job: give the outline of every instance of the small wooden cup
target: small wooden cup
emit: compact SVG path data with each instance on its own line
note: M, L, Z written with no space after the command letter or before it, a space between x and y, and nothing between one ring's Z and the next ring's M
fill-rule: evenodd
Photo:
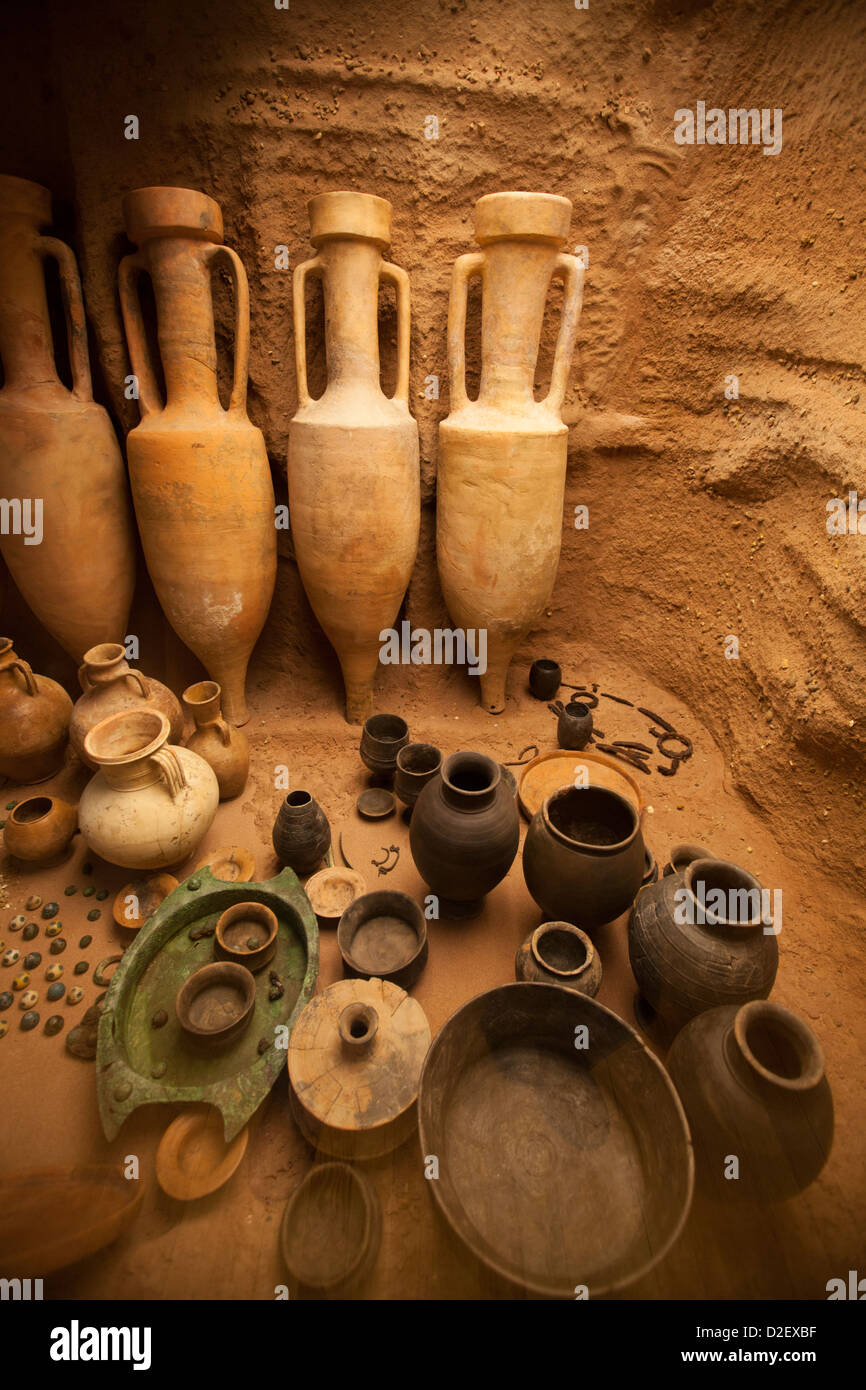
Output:
M225 910L218 920L215 931L215 954L218 959L230 961L255 973L264 967L275 955L277 943L278 919L271 909L259 902L240 902ZM249 945L254 940L257 945Z

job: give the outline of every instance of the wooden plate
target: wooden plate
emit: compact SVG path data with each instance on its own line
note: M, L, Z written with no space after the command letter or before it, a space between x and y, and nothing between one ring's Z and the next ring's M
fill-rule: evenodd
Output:
M694 1171L691 1141L684 1111L668 1074L632 1028L593 999L552 984L517 983L487 991L457 1011L441 1029L424 1062L418 1101L421 1153L440 1156L439 1179L430 1183L431 1194L454 1232L486 1267L539 1297L573 1299L577 1285L585 1285L592 1299L621 1290L646 1273L666 1254L683 1229L692 1199Z
M42 1170L6 1176L0 1179L0 1275L5 1278L40 1277L73 1264L110 1244L135 1219L144 1195L144 1182L124 1178L120 1164Z
M118 925L129 930L139 930L156 911L164 900L178 885L178 880L169 874L160 874L149 878L136 880L125 885L115 897L113 905L113 918Z
M215 1192L226 1183L240 1165L246 1151L249 1137L249 1126L244 1127L229 1144L225 1142L223 1120L219 1112L212 1109L205 1112L192 1111L180 1115L168 1126L160 1142L156 1157L156 1175L160 1186L167 1195L179 1201L195 1200Z
M253 879L255 872L255 858L251 850L238 846L224 846L214 850L196 866L197 870L209 868L214 877L222 881L233 882L247 882Z
M588 785L607 787L625 796L635 807L639 815L643 808L643 799L640 787L635 778L613 759L606 755L588 749L580 751L557 750L539 755L524 767L518 786L518 799L521 810L530 821L549 795L563 787L573 785L579 768L587 768Z
M314 1166L290 1199L285 1209L280 1235L283 1257L290 1275L300 1284L324 1292L336 1292L359 1280L372 1268L378 1254L381 1236L381 1212L375 1190L360 1173L347 1164L335 1162Z

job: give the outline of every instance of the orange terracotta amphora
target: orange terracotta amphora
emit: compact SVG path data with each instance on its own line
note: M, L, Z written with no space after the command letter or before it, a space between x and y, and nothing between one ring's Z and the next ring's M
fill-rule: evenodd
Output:
M140 251L123 259L119 268L120 299L132 367L138 381L141 422L129 434L127 444L131 488L147 566L162 608L175 631L221 686L224 716L233 725L246 723L245 680L250 655L267 616L276 577L276 539L273 486L263 435L247 420L246 407L249 346L249 298L246 274L237 253L222 244L223 227L220 207L202 192L155 186L130 192L124 199L125 229ZM234 284L235 316L234 380L227 409L219 399L211 278L214 267L228 268ZM137 276L144 271L151 276L157 312L157 335L165 388L163 401L149 355L137 288Z
M0 349L4 378L0 396L0 499L30 511L30 518L12 516L0 533L0 549L18 588L41 623L77 662L91 645L124 638L134 584L134 538L125 469L119 445L107 412L93 401L83 298L75 257L65 243L39 233L52 220L50 191L24 179L4 176L0 178ZM66 317L72 389L66 388L57 373L45 278L45 261L57 263ZM34 526L33 505L41 504L41 536Z
M560 414L573 355L582 300L583 268L578 258L561 252L569 232L572 204L565 197L527 192L505 192L483 196L475 206L475 239L483 249L455 261L448 319L450 414L440 425L437 485L437 559L443 593L451 618L459 627L487 632L487 671L479 677L481 704L492 714L504 710L506 678L512 655L550 598L558 565L562 532L568 432ZM534 381L546 300L552 279L564 280L564 300L549 391L542 400L535 400ZM482 368L478 400L467 398L465 379L465 334L468 285L472 276L480 277L482 288Z
M372 712L372 694L381 645L380 632L393 626L408 585L417 552L420 520L419 430L408 409L410 300L407 272L383 260L391 236L391 205L380 197L354 192L329 192L313 198L308 206L315 257L297 267L294 278L294 327L299 406L289 430L288 475L292 538L300 575L313 610L340 659L346 693L346 719L361 724ZM328 381L321 398L311 399L306 380L305 285L311 274L323 283ZM393 397L385 397L380 384L378 300L380 282L394 285L397 298L397 380Z

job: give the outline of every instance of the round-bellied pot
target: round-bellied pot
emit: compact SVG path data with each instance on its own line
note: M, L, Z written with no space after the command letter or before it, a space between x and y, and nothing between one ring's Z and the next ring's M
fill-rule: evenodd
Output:
M280 862L302 875L310 873L320 862L331 844L331 830L328 820L321 808L308 791L299 789L289 793L282 804L275 820L272 836L273 845Z
M29 665L17 656L9 638L0 637L0 775L20 784L44 781L58 771L63 762L73 702L60 685L48 677L34 674Z
M221 691L216 681L200 681L186 688L182 696L184 708L193 717L196 728L185 744L209 764L217 777L221 801L238 796L244 789L249 774L250 750L246 735L239 729L231 727L222 717L220 707Z
M554 984L591 997L596 995L601 984L602 972L601 961L589 937L572 923L558 921L543 923L528 935L518 950L515 961L516 980Z
M416 867L433 892L439 896L445 915L469 915L480 910L482 898L505 877L516 855L519 841L519 819L515 800L502 779L501 767L486 755L475 752L458 752L445 759L440 776L427 783L414 806L410 827L410 847Z
M75 703L70 724L69 737L71 746L80 759L90 766L84 747L86 736L97 724L110 715L126 710L155 709L166 716L170 725L169 739L172 744L180 743L183 732L183 713L179 702L171 690L160 682L130 667L125 655L125 648L119 643L104 643L88 649L78 673L83 693Z
M685 843L675 845L671 848L668 861L665 865L663 871L664 876L681 873L692 863L696 860L713 858L711 851L697 844Z
M530 693L538 700L547 701L551 700L557 695L562 679L562 670L558 663L548 659L537 659L531 666L529 674L529 685Z
M694 1141L697 1179L703 1191L717 1198L774 1201L790 1198L807 1187L822 1170L832 1148L834 1121L832 1094L825 1074L822 1047L808 1026L795 1014L773 1002L754 1001L741 1006L724 1006L706 1011L687 1024L675 1038L666 1065L682 1100ZM733 1171L731 1157L739 1160Z
M420 793L428 782L438 775L442 764L442 753L436 746L423 743L407 743L397 753L394 788L396 795L405 806L410 814Z
M143 708L113 714L94 727L85 739L85 753L99 769L85 788L79 804L79 827L88 846L108 862L135 869L158 869L181 863L197 846L213 822L220 797L216 777L207 763L192 751L169 744L169 720L156 709Z
M202 967L187 978L176 997L176 1013L185 1039L197 1052L218 1053L228 1048L244 1033L252 1018L256 999L256 985L253 975L244 966L226 961L218 961Z
M549 796L532 819L523 847L523 866L526 883L532 896L551 920L572 922L589 931L617 917L631 905L640 887L646 862L638 812L631 802L614 790L603 786L563 787Z
M396 769L397 756L401 749L409 743L409 727L401 717L389 714L376 714L368 718L364 724L360 745L360 755L363 762L379 781L391 783Z
M278 921L275 913L262 902L236 902L221 914L216 924L214 950L218 959L230 961L243 966L254 973L263 968L275 955L277 945Z
M337 930L337 941L343 961L344 976L369 979L374 977L390 981L405 990L409 990L423 971L428 953L425 916L416 901L404 893L392 890L382 890L364 894L349 906L342 915Z
M557 737L560 748L577 751L585 748L591 736L593 728L593 717L588 705L578 701L570 701L563 708L559 716L557 728Z
M19 802L10 813L5 826L4 841L7 852L24 861L34 863L48 863L59 857L67 848L77 828L77 815L74 808L61 799L38 795Z
M645 888L635 902L628 929L629 958L643 1001L672 1028L681 1028L692 1018L710 1008L768 998L775 979L778 963L777 937L763 928L761 886L756 878L740 867L723 860L695 860L683 873L670 875Z

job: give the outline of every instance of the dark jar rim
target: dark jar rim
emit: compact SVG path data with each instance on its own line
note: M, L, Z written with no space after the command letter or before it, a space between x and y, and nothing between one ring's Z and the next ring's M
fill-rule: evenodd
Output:
M537 814L541 816L545 828L555 840L571 851L606 856L616 855L632 844L641 831L640 816L632 801L614 789L595 784L584 787L565 786L552 793L544 802L541 809ZM633 822L632 829L626 837L614 844L602 844L579 840L565 833L551 820L550 812L555 803L573 795L582 795L590 791L610 798L622 808Z
M825 1060L822 1046L813 1032L797 1015L775 1002L756 999L737 1009L728 1034L729 1045L735 1057L741 1058L751 1073L765 1083L789 1092L802 1092L811 1090L820 1083L825 1073ZM768 1064L766 1057L762 1057L756 1034L761 1028L772 1043L773 1036L790 1057L796 1059L797 1073L792 1075Z

